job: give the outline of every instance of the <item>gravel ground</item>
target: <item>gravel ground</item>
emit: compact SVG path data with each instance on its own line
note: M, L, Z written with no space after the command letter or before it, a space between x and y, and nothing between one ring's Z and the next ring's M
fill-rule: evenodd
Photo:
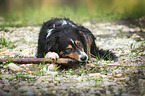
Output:
M96 43L100 48L112 50L119 58L118 62L100 60L96 61L92 61L84 66L82 65L65 69L66 68L61 68L57 67L52 64L24 64L20 65L12 63L4 63L0 65L0 96L43 96L145 96L145 31L140 31L139 27L130 28L130 27L123 25L119 25L111 23L100 23L92 24L89 22L81 24L83 25L91 30L96 37ZM37 39L40 27L22 27L18 28L12 27L14 28L0 28L0 58L5 58L9 59L14 58L35 57L37 44Z

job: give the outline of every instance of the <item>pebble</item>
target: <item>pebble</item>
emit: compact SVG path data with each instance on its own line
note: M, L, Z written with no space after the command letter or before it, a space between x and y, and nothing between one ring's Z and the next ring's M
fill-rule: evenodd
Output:
M96 77L100 77L102 75L99 73L91 73L87 75L90 75L88 76Z
M37 93L30 91L28 91L22 94L25 96L33 96L37 95Z
M21 68L17 65L13 63L9 63L8 65L9 69L11 69L13 71L17 71L17 72L22 70L22 68Z
M56 65L52 64L51 63L48 67L48 70L51 71L56 71L58 69Z
M21 86L23 87L19 87L18 90L18 91L23 92L32 91L32 88L28 86Z
M130 38L135 39L133 40L139 41L143 40L143 38L137 34L133 34Z
M41 91L48 93L49 93L48 90L50 89L46 88L41 88Z
M41 76L37 81L36 79L35 83L42 83L44 81L52 81L54 79L50 76Z
M114 76L118 77L121 77L123 75L121 74L118 74Z
M28 81L22 81L18 83L17 84L17 85L24 86L29 85Z
M5 91L9 91L10 89L10 87L6 85L3 87L4 92Z
M127 81L129 79L123 78L116 78L113 80L120 81Z
M87 64L88 67L96 67L96 65L92 63L91 64Z
M140 88L141 87L145 87L145 79L139 79L138 81L139 83Z
M106 91L106 95L111 96L111 92L107 90Z
M4 92L1 88L0 91L0 96L6 96L7 94L7 92Z
M66 89L72 87L74 85L72 84L65 84L58 87L58 88L62 89Z
M0 82L0 88L4 87L3 86L2 82L1 84Z
M127 93L122 93L121 96L131 96L131 94ZM133 96L134 96L134 95L133 94Z
M138 90L131 90L131 93L134 94L140 94L140 91Z
M37 87L33 86L22 86L18 88L18 91L23 92L21 93L28 92L38 92L38 91Z
M50 65L46 65L43 69L40 70L43 71L46 75L50 75L54 76L58 74L58 72L56 70L58 69L57 65L53 64L48 64Z

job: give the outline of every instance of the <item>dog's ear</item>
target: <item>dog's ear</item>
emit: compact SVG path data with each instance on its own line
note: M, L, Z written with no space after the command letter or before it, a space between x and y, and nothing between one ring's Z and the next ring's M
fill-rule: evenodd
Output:
M45 43L46 43L45 49L48 51L46 52L50 51L58 49L57 48L57 42L59 38L59 35L53 34L53 35L47 38ZM52 50L52 48L53 48L53 49Z
M83 42L84 49L88 56L90 57L91 55L91 47L92 43L95 38L91 32L91 31L86 28L82 27L84 26L79 26L78 28L78 32L81 38L82 44Z
M78 30L80 30L78 32L83 35L82 36L84 36L85 35L86 37L86 35L89 36L89 38L96 39L89 29L86 28L82 26L78 26Z

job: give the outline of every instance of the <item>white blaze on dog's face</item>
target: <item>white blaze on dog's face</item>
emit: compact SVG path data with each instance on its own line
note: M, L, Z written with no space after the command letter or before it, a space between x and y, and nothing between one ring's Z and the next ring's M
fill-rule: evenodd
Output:
M72 43L72 44L76 45L75 48L76 46L76 51L78 51L79 55L79 59L78 57L79 60L77 61L87 61L88 60L88 56L87 55L84 51L83 44L82 45L81 41L75 40L75 41L71 39L70 39Z
M68 40L67 38L64 44L63 45L65 46L61 47L65 49L66 50L61 50L59 54L61 57L68 57L76 60L82 62L86 62L88 60L88 56L87 55L84 51L84 48L82 43L80 42L82 41L74 40L73 40L69 38L69 40L70 41L66 42Z

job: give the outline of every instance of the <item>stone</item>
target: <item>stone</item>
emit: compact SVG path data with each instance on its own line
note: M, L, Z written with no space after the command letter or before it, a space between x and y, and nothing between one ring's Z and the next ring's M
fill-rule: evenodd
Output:
M91 73L87 75L90 75L88 76L96 77L100 77L102 75L99 73Z
M7 94L7 92L4 92L4 91L0 89L0 96L6 96Z
M23 86L19 88L18 87L18 91L23 92L32 91L32 88L29 86Z
M4 85L0 83L0 88L4 87L2 86Z
M96 67L96 65L92 63L86 65L89 67L93 67L92 68Z
M142 40L141 36L138 35L138 34L134 34L130 37L133 39L137 41L141 41Z
M116 77L121 77L123 75L121 74L117 74Z
M27 86L29 83L26 81L22 81L16 84L22 86Z
M5 91L9 91L10 89L10 87L6 85L3 87L4 92Z
M140 88L141 87L145 87L145 80L143 79L139 79L138 81L139 83Z
M32 96L36 95L36 93L31 91L28 91L24 93L24 96Z
M56 65L52 64L51 63L48 67L48 70L51 71L56 71L58 69Z
M66 89L74 85L72 84L65 84L58 87L61 89Z
M22 70L22 68L21 68L17 65L13 63L9 63L8 65L9 69L11 69L13 71L17 71L17 72Z
M37 81L36 79L35 83L42 83L44 81L52 81L54 79L50 76L41 76Z

